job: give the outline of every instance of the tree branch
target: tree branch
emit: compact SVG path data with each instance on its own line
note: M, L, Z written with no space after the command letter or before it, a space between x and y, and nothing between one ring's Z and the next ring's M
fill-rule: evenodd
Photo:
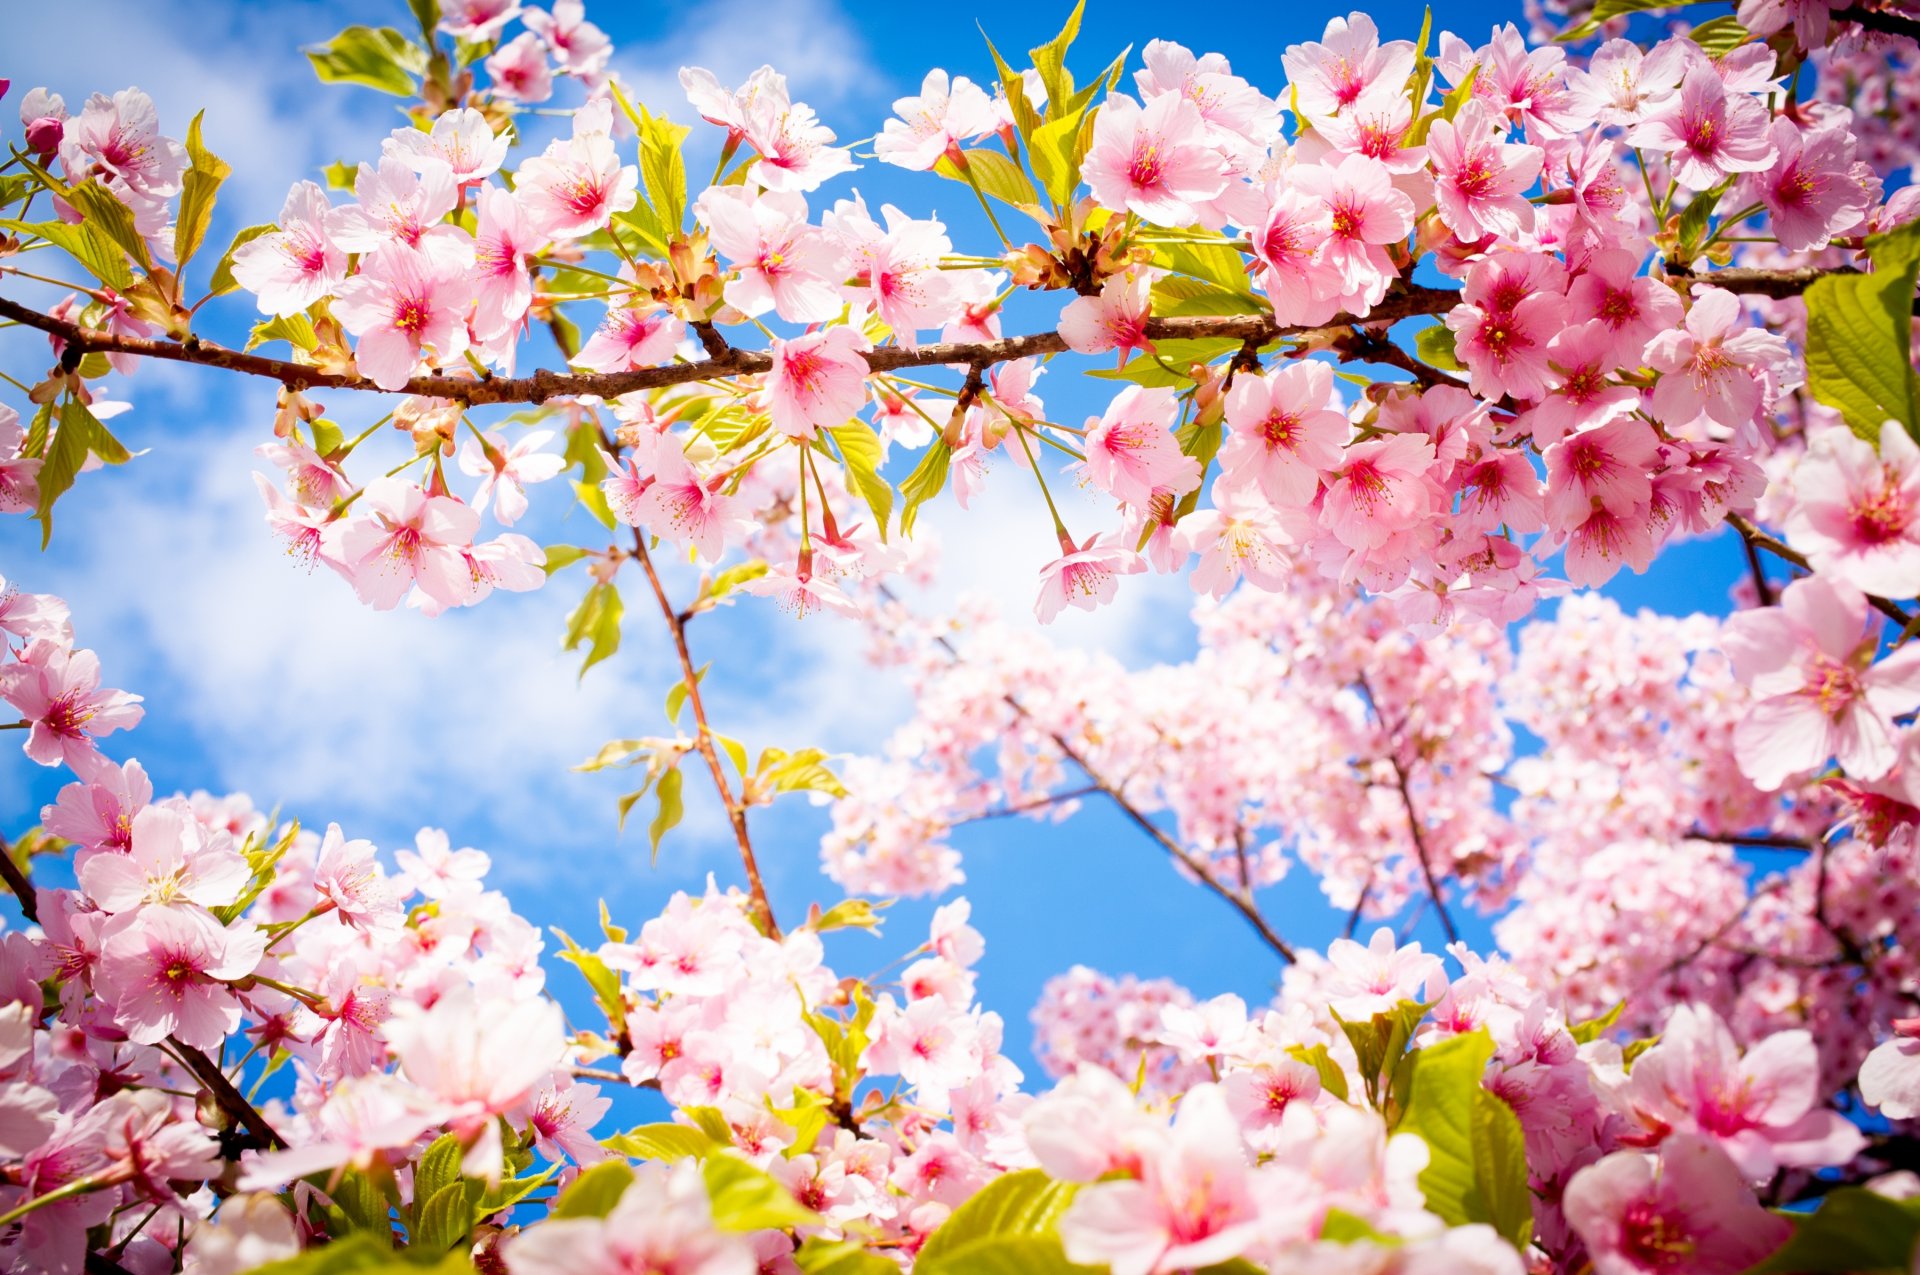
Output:
M1764 531L1743 515L1729 511L1727 520L1751 546L1763 549L1794 566L1811 571L1809 560L1802 554ZM1868 603L1887 617L1902 625L1903 629L1915 623L1915 618L1892 601L1875 595L1866 595Z
M1001 698L1017 716L1039 728L1086 777L1092 789L1109 798L1131 822L1197 878L1206 887L1238 911L1259 936L1285 963L1292 964L1298 959L1293 948L1271 928L1250 890L1236 890L1211 870L1203 860L1179 844L1149 818L1062 735L1041 725L1016 697L1008 693ZM944 634L935 634L933 639L956 665L964 660L960 652ZM876 589L888 601L899 603L898 597L883 584Z
M635 529L633 556L641 565L672 636L681 669L681 677L696 724L695 745L708 766L734 832L748 882L752 909L764 932L777 940L781 935L757 866L747 825L745 804L734 796L707 720L699 687L699 675L692 662L685 631L686 620L671 604L647 548L645 534Z
M1419 817L1409 787L1407 775L1397 756L1389 755L1388 759L1394 771L1396 786L1405 809L1410 836L1415 848L1419 865L1429 893L1449 944L1460 942L1460 936L1447 907L1438 881L1434 874Z
M195 1077L210 1093L219 1107L238 1125L244 1128L262 1145L271 1149L283 1148L288 1144L238 1090L216 1063L203 1052L170 1036L168 1042ZM39 924L35 892L28 876L14 861L10 845L0 836L0 876L17 899L22 913L30 924Z
M1832 15L1833 20L1851 22L1868 29L1909 39L1920 41L1920 21L1891 11L1871 9L1856 5L1847 8L1834 11Z

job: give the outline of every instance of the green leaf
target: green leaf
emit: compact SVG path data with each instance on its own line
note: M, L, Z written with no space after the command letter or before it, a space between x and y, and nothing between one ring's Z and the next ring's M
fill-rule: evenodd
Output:
M1686 0L1597 0L1586 20L1556 37L1560 42L1570 42L1584 39L1599 30L1602 25L1612 18L1638 12L1676 7Z
M56 221L44 222L26 222L8 219L0 221L0 228L41 239L64 251L97 279L115 290L124 291L132 286L134 277L125 260L125 253L96 222L90 221L74 224Z
M1317 1043L1310 1048L1298 1044L1288 1049L1289 1055L1313 1066L1318 1074L1323 1089L1342 1101L1348 1101L1349 1096L1346 1073L1332 1057L1325 1043Z
M850 1100L855 1085L860 1076L860 1060L871 1041L869 1030L876 1008L874 1001L857 985L851 993L854 1012L843 1021L818 1011L808 1011L804 1018L821 1039L834 1070L836 1096L843 1101Z
M879 911L889 905L885 902L877 904L866 899L848 899L840 902L807 923L807 927L819 933L846 928L858 928L876 932L880 927Z
M564 568L580 561L589 556L590 551L581 547L569 545L551 545L545 547L544 571L549 577Z
M828 754L819 748L807 748L791 754L777 749L768 749L763 752L756 770L756 778L761 785L772 787L773 792L817 791L844 798L848 793L824 762Z
M1153 285L1151 292L1153 314L1158 317L1203 316L1264 313L1267 308L1247 291L1225 289L1201 279L1178 276L1165 276Z
M212 275L209 286L212 295L221 295L236 290L239 286L232 274L233 259L238 249L255 239L278 230L278 225L269 223L246 227L239 232L218 262Z
M436 1139L418 1161L414 1173L413 1190L415 1201L429 1200L444 1188L462 1182L460 1164L463 1153L458 1138L450 1133Z
M1078 33L1086 0L1078 0L1062 29L1053 40L1030 51L1034 66L1048 92L1050 119L1057 118L1073 95L1073 80L1065 65L1065 57Z
M388 1245L368 1234L355 1234L308 1248L296 1256L252 1267L249 1275L372 1275L406 1269ZM424 1264L413 1269L422 1275L431 1270L443 1270L452 1267L452 1259L431 1267Z
M597 480L584 481L574 480L572 484L579 502L597 522L612 531L617 524L604 491Z
M691 131L689 127L676 125L667 117L650 115L643 106L640 111L647 121L640 137L640 169L649 197L671 239L677 238L683 230L687 198L687 183L681 148L682 143Z
M38 504L35 517L43 527L42 549L50 542L53 508L58 499L71 487L92 446L98 423L89 409L77 399L68 398L59 408L60 426L53 433L38 475Z
M1707 20L1692 28L1687 36L1712 58L1716 60L1724 59L1730 52L1748 42L1751 37L1749 32L1734 15L1726 14Z
M862 1242L856 1239L828 1240L819 1236L808 1237L794 1255L795 1264L808 1275L899 1275L900 1267L881 1256L868 1251Z
M1081 164L1086 150L1080 145L1084 115L1065 115L1041 125L1033 133L1028 150L1029 159L1037 176L1048 194L1058 205L1064 206L1071 203L1080 182Z
M1490 1224L1522 1250L1530 1240L1532 1222L1522 1129L1510 1108L1482 1086L1482 1077L1494 1047L1490 1035L1483 1029L1449 1038L1410 1054L1404 1115L1396 1131L1417 1133L1429 1147L1429 1162L1418 1178L1429 1209L1454 1226L1477 1222Z
M1896 420L1912 434L1920 423L1916 415L1910 355L1910 337L1916 278L1920 276L1920 222L1909 222L1886 235L1869 237L1865 246L1876 267L1871 274L1822 277L1804 293L1807 310L1806 364L1808 388L1818 400L1839 410L1855 433L1875 444L1883 421Z
M916 1261L915 1271L920 1275L1097 1275L1106 1268L1082 1266L1069 1262L1058 1235L1016 1235L995 1236L961 1246L932 1267Z
M1002 152L978 148L964 151L968 164L968 171L983 193L1024 211L1039 207L1041 199L1019 165ZM936 173L966 183L967 178L947 156L942 156L935 165Z
M581 678L593 666L614 654L619 648L623 604L617 590L611 583L601 582L592 586L570 618L563 649L574 652L585 642L589 648L581 669Z
M952 450L943 438L936 437L928 447L920 462L899 487L903 503L900 519L900 531L903 536L911 536L920 506L940 492L946 484L950 466Z
M1206 281L1229 293L1245 293L1247 276L1242 255L1228 244L1223 237L1196 230L1190 233L1210 241L1161 243L1153 244L1156 264L1183 274Z
M1033 105L1026 96L1024 78L1008 64L990 38L982 33L995 65L1001 89L1008 102L1016 131L1023 145L1029 145L1040 121Z
M615 1034L623 1030L626 1022L625 1005L619 978L598 955L581 948L566 932L552 926L552 932L561 940L564 950L557 955L577 967L587 984Z
M674 684L668 692L665 701L665 711L670 724L676 724L689 694L689 686L683 680ZM712 665L710 661L696 672L694 679L696 686L702 681Z
M384 1194L368 1175L356 1169L347 1169L340 1173L337 1181L329 1181L327 1175L316 1175L308 1180L319 1186L353 1230L378 1237L389 1249L391 1244L390 1205Z
M823 1220L818 1214L802 1205L771 1175L729 1152L710 1154L702 1163L702 1170L712 1204L713 1220L720 1229L737 1233L802 1226L819 1225Z
M1795 1231L1785 1244L1765 1260L1749 1268L1743 1275L1840 1275L1844 1273L1889 1272L1904 1275L1911 1270L1920 1228L1920 1200L1893 1200L1861 1187L1841 1187L1827 1194L1812 1215L1795 1219Z
M702 1130L674 1123L656 1123L641 1126L606 1139L603 1145L616 1153L638 1159L670 1162L703 1157L715 1149L716 1145Z
M1708 232L1712 215L1721 197L1731 185L1730 181L1696 195L1682 212L1677 227L1677 264L1684 265L1692 261L1699 251Z
M441 10L439 0L408 0L408 5L420 28L423 40L429 45L433 43L437 26L440 20Z
M1229 338L1160 339L1155 344L1159 359L1143 353L1120 368L1098 368L1089 370L1086 374L1098 379L1126 381L1144 386L1190 388L1194 382L1184 373L1188 367L1197 363L1209 363L1241 348L1242 342Z
M96 227L114 244L147 270L152 270L152 261L148 245L136 228L133 212L107 187L96 182L83 182L71 187L67 201L86 218L87 223Z
M218 188L232 171L230 166L206 149L201 139L202 110L190 123L185 144L192 164L184 177L174 240L176 267L183 267L198 250L210 225Z
M682 794L682 775L677 766L661 775L655 786L659 808L648 829L653 857L656 863L661 840L667 832L680 823L684 813Z
M1614 1027L1620 1018L1626 1006L1625 1000L1615 1003L1610 1010L1596 1018L1568 1025L1569 1033L1578 1044L1586 1044L1598 1039Z
M504 1179L496 1186L488 1188L481 1192L475 1207L475 1218L483 1218L509 1210L553 1179L564 1167L556 1163L540 1173L522 1177ZM468 1182L469 1195L477 1183Z
M1457 355L1456 346L1456 335L1453 330L1444 324L1434 324L1417 331L1415 335L1415 350L1418 358L1430 366L1448 371L1460 372L1465 370Z
M1074 1198L1078 1184L1057 1182L1037 1168L1005 1173L974 1194L928 1237L917 1258L916 1271L927 1272L942 1270L942 1263L970 1244L999 1237L1051 1235Z
M261 345L277 340L284 340L297 350L311 352L318 347L318 335L308 315L297 313L289 316L267 318L256 324L251 330L244 350L250 351Z
M1368 1020L1347 1021L1334 1014L1355 1051L1359 1072L1366 1082L1370 1098L1378 1099L1377 1087L1380 1078L1391 1073L1401 1060L1412 1037L1429 1005L1412 1001L1400 1001L1392 1011L1376 1013Z
M417 1219L410 1231L410 1247L433 1252L445 1252L459 1243L473 1228L473 1212L466 1185L457 1180L433 1193L423 1205L417 1205Z
M679 1113L686 1116L718 1147L732 1146L733 1133L727 1119L717 1108L709 1106L682 1106Z
M426 69L427 52L393 28L372 28L356 24L346 28L320 49L306 51L320 81L332 83L356 83L400 97L413 97L417 91L416 77Z
M752 560L726 568L714 575L703 588L699 599L708 603L717 602L747 582L765 575L769 569L767 563L761 560Z
M894 498L893 489L879 473L883 445L878 435L863 421L851 420L846 424L827 430L838 450L851 484L860 494L876 520L876 529L883 543L887 540Z
M576 1218L604 1218L610 1214L634 1178L633 1168L623 1161L609 1160L586 1170L554 1202L550 1215L553 1219Z

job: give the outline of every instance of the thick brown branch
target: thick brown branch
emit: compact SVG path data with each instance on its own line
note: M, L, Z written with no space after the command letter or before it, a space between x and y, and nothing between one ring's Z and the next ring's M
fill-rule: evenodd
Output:
M263 1146L275 1149L287 1144L260 1113L236 1088L217 1064L202 1051L170 1037L168 1042L224 1112ZM0 876L17 899L22 913L29 923L39 924L35 892L28 876L13 860L11 848L4 838L0 838Z
M648 551L644 534L636 530L633 557L640 563L670 631L680 665L682 681L696 725L695 746L707 764L733 830L748 881L751 905L758 923L769 936L777 939L781 936L757 865L748 830L745 803L734 795L706 716L699 687L700 677L692 661L685 633L685 618L672 606Z
M333 389L438 396L474 405L541 402L568 394L606 397L700 380L766 372L772 367L770 354L730 348L710 326L700 333L708 348L719 353L705 361L611 373L557 373L543 369L528 377L471 379L436 376L414 377L400 390L388 391L357 375L328 372L299 363L234 350L195 338L182 342L123 336L78 326L0 297L0 316L60 338L84 352L123 353L206 366L277 380L295 389ZM1416 315L1444 313L1458 301L1457 292L1399 283L1364 319L1344 315L1325 328L1287 327L1259 315L1181 317L1150 320L1146 334L1153 339L1221 338L1271 340L1284 336L1338 331L1358 322L1389 322ZM979 342L942 342L915 347L887 346L868 352L865 359L874 372L947 364L987 365L1024 357L1064 352L1068 347L1056 331Z
M1858 274L1856 270L1846 267L1828 269L1810 268L1775 270L1735 267L1695 273L1670 267L1671 278L1709 284L1737 294L1765 296L1774 299L1784 299L1800 295L1814 282L1823 277Z
M1867 29L1920 41L1920 20L1890 11L1865 8L1858 5L1835 11L1831 16L1835 20L1855 23Z

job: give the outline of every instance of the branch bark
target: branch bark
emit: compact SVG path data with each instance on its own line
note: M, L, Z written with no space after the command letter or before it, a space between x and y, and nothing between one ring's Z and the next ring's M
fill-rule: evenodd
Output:
M1051 742L1086 776L1091 789L1107 797L1145 834L1197 878L1200 883L1234 908L1285 964L1296 962L1296 951L1269 925L1250 889L1240 891L1219 877L1205 862L1177 842L1126 797L1122 791L1102 773L1065 737L1042 726ZM1000 697L1017 716L1038 726L1037 720L1014 695ZM935 635L934 640L955 664L963 662L960 652L945 635ZM899 598L882 584L877 590L886 600L898 603Z
M278 1133L239 1091L215 1062L202 1051L170 1037L168 1042L221 1109L239 1126L247 1130L262 1146L276 1150L287 1145ZM32 924L39 924L35 892L28 876L14 861L10 845L0 837L0 876L17 899L23 915Z
M686 637L686 620L671 603L648 551L644 534L635 529L633 556L643 569L673 639L688 700L696 725L695 747L706 762L736 838L748 882L751 905L758 922L769 936L778 940L780 933L757 865L747 825L745 804L734 795L707 719L699 687L699 675L693 663Z
M1833 20L1851 22L1870 30L1920 41L1920 21L1892 11L1871 9L1856 5L1835 11L1832 15Z

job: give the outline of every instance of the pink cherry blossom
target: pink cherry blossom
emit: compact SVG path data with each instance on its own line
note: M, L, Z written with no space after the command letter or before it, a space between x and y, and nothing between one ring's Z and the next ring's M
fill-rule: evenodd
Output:
M1323 202L1331 224L1325 252L1329 264L1337 268L1349 303L1368 308L1382 297L1395 268L1385 246L1403 243L1413 226L1415 208L1411 197L1393 186L1390 172L1378 161L1366 155L1346 155L1338 163L1297 169L1294 174L1294 188Z
M667 540L693 548L705 562L718 562L731 540L740 537L750 525L738 509L738 499L725 493L718 482L708 483L689 463L677 442L667 441L655 452L653 481L632 505L632 521Z
M499 46L485 61L483 65L496 95L509 101L531 104L545 101L552 97L553 81L547 51L538 36L528 30Z
M356 929L396 929L403 920L399 897L386 880L376 860L373 843L362 839L347 840L337 823L329 824L317 854L311 882L322 903L331 906L342 921Z
M1710 189L1731 174L1764 171L1773 165L1779 153L1769 134L1769 118L1765 108L1742 92L1730 91L1711 63L1694 65L1684 76L1678 97L1633 126L1626 137L1630 145L1673 155L1673 176L1684 188L1697 191Z
M518 0L442 0L438 29L463 40L471 42L490 41L497 37L512 20L524 11Z
M715 249L732 262L739 273L724 286L726 302L750 317L771 312L792 323L819 323L838 317L843 307L840 284L850 271L846 253L825 231L808 225L806 200L799 194L751 191L733 187L715 187L703 193L695 203L695 212L707 226Z
M1108 1182L1083 1188L1058 1224L1069 1260L1085 1264L1107 1264L1115 1275L1149 1275L1208 1266L1239 1256L1255 1239L1258 1211L1251 1191L1245 1150L1224 1094L1217 1086L1201 1085L1187 1092L1163 1141L1145 1161L1139 1181Z
M707 1190L697 1166L690 1163L671 1166L655 1163L642 1165L605 1218L557 1219L515 1236L503 1248L508 1275L617 1275L638 1271L672 1272L676 1275L754 1275L761 1267L748 1237L715 1229Z
M488 185L479 192L477 230L474 243L475 309L472 324L473 335L480 341L490 341L518 327L531 304L533 292L527 258L544 247L544 240L534 234L519 203L510 192Z
M769 191L808 193L829 179L857 167L847 148L833 146L835 132L819 122L811 107L787 101L784 79L776 77L779 92L755 92L744 111L744 136L760 157L748 169L748 178Z
M472 107L444 112L434 120L430 131L410 128L394 130L383 145L383 154L392 155L424 175L436 165L445 166L458 186L478 185L502 166L512 139L510 134L495 134L484 113Z
M1516 236L1533 221L1533 211L1524 194L1539 176L1545 154L1538 147L1505 143L1496 136L1483 102L1473 100L1464 105L1454 120L1435 120L1428 135L1427 147L1435 177L1435 195L1441 219L1465 241L1492 235Z
M484 514L492 501L493 513L502 526L513 526L528 510L526 485L552 480L567 466L561 454L544 450L555 436L550 430L532 430L511 444L498 431L488 431L479 438L464 439L458 460L461 472L482 478L471 502L472 509Z
M105 913L121 913L145 906L185 902L213 909L236 901L253 871L224 834L212 837L188 814L170 805L148 805L131 818L126 853L97 854L88 859L78 874L83 892Z
M0 696L30 725L22 749L30 759L44 766L66 765L86 778L99 760L96 738L137 725L144 713L139 696L100 687L100 659L90 650L69 649L64 643L41 638L28 645L16 663L0 665Z
M1873 195L1854 172L1854 143L1845 128L1803 129L1784 117L1773 120L1770 139L1778 153L1777 161L1753 179L1768 211L1773 232L1781 247L1792 252L1822 249L1836 236L1859 229L1873 204Z
M1416 52L1411 41L1394 41L1381 45L1374 20L1363 12L1330 19L1320 40L1290 46L1281 57L1301 113L1316 124L1352 105L1375 86L1402 86L1414 70Z
M659 365L671 361L684 332L684 322L658 302L645 299L630 306L610 307L595 332L570 361L576 366L602 372L624 371Z
M1788 534L1821 576L1876 595L1899 599L1920 593L1920 450L1909 433L1896 423L1880 430L1878 449L1846 428L1829 428L1814 435L1792 477L1794 500L1787 522Z
M1245 488L1222 489L1216 484L1211 507L1196 510L1180 520L1173 535L1181 554L1198 554L1200 559L1190 579L1195 591L1223 598L1243 576L1260 589L1282 589L1293 568L1285 547L1294 540L1262 498Z
M1845 1164L1867 1144L1864 1135L1839 1113L1819 1107L1820 1065L1814 1039L1804 1030L1781 1031L1768 1036L1741 1054L1727 1026L1711 1009L1681 1005L1669 1018L1656 1045L1636 1061L1617 1100L1629 1119L1647 1132L1626 1138L1635 1145L1652 1145L1676 1133L1695 1133L1716 1142L1749 1181L1762 1181L1784 1167L1819 1168Z
M1143 109L1131 96L1109 94L1095 118L1092 144L1084 162L1083 175L1096 200L1109 209L1132 212L1154 224L1171 227L1188 226L1200 218L1194 204L1216 198L1227 186L1226 169L1218 154L1205 144L1203 119L1194 103L1172 93L1152 99Z
M912 170L930 170L940 158L959 151L960 143L995 131L998 124L990 98L966 77L949 77L945 71L937 69L927 72L918 95L899 98L893 104L896 118L888 120L874 143L875 156L883 162Z
M1790 1222L1761 1208L1724 1152L1706 1138L1681 1133L1663 1144L1657 1157L1634 1151L1618 1151L1575 1173L1566 1186L1563 1205L1569 1225L1585 1243L1596 1275L1633 1275L1682 1269L1702 1275L1735 1275L1765 1257L1789 1236Z
M354 356L362 373L384 390L402 390L424 360L441 366L459 358L469 346L465 316L472 294L468 270L458 263L405 246L388 243L361 260L359 271L337 288L334 311L347 331L360 338Z
M1351 939L1338 939L1328 946L1330 1006L1345 1019L1365 1021L1377 1013L1390 1012L1403 1001L1423 1001L1426 984L1442 971L1442 958L1422 951L1420 943L1397 944L1392 931L1383 927L1376 929L1365 947Z
M1347 447L1338 467L1325 475L1326 492L1321 509L1321 524L1349 548L1364 550L1380 547L1394 534L1409 529L1430 510L1436 493L1425 474L1435 458L1432 442L1419 435L1399 434Z
M1151 278L1144 272L1128 272L1106 279L1097 295L1076 297L1061 310L1058 332L1070 349L1083 354L1096 354L1118 349L1123 359L1132 352L1154 348L1144 333L1151 307Z
M1604 326L1604 342L1584 348L1610 367L1638 366L1648 342L1655 334L1680 324L1684 305L1671 288L1639 273L1639 259L1634 253L1621 249L1610 249L1594 255L1567 288L1568 303L1575 321L1597 321Z
M1911 1119L1920 1114L1920 1019L1903 1019L1893 1021L1893 1037L1873 1049L1861 1065L1858 1082L1862 1100L1890 1120Z
M883 205L884 229L870 217L865 202L857 196L851 201L839 201L824 220L826 230L837 239L849 258L851 281L846 291L848 301L865 305L893 330L895 337L909 349L916 348L918 330L941 327L954 318L965 303L956 274L940 269L941 259L953 249L940 221L911 219L893 205Z
M326 229L337 246L358 253L369 253L389 245L398 245L464 264L471 263L471 239L457 226L441 224L444 217L454 210L459 198L451 171L444 163L430 162L417 172L399 158L383 158L377 168L361 163L355 183L356 201L327 213Z
M521 163L514 192L534 232L551 239L577 239L608 227L614 215L632 209L637 202L638 172L636 165L622 165L611 135L611 104L601 101L575 112L573 136L555 140L539 155Z
M1086 477L1097 488L1128 504L1144 508L1157 492L1179 496L1195 489L1201 480L1199 462L1181 452L1171 428L1179 407L1171 389L1130 386L1114 398L1101 417L1088 420L1084 443Z
M1138 553L1106 535L1096 535L1077 548L1062 536L1063 555L1041 569L1041 586L1034 612L1042 624L1051 623L1068 604L1089 612L1112 601L1118 589L1118 576L1139 573L1147 568Z
M1727 622L1721 639L1737 677L1752 688L1756 700L1735 731L1735 749L1741 770L1763 790L1777 789L1791 775L1815 768L1834 756L1852 777L1871 780L1884 776L1897 760L1893 718L1920 708L1920 647L1906 646L1874 663L1878 619L1869 628L1866 598L1850 587L1817 575L1789 585L1778 607L1739 612Z
M1683 328L1663 330L1650 341L1645 352L1646 364L1662 374L1649 399L1654 416L1671 425L1684 425L1702 414L1731 429L1750 422L1764 399L1759 373L1789 357L1784 338L1754 327L1742 327L1740 303L1734 295L1722 289L1699 286Z
M603 72L613 53L612 41L601 28L585 19L583 3L579 0L555 0L548 11L532 7L522 12L521 19L528 29L544 40L557 66L566 73L591 80Z
M1218 455L1223 474L1235 488L1256 487L1273 505L1298 507L1310 503L1318 489L1320 473L1336 469L1349 428L1334 392L1332 368L1320 361L1303 361L1278 368L1263 377L1247 373L1237 374L1226 396L1226 420L1230 432Z
M328 228L332 209L324 192L314 182L302 181L290 190L275 230L243 245L234 253L232 268L234 279L256 296L261 313L284 316L301 312L315 301L330 294L346 277L347 251L331 237Z
M224 927L199 908L157 906L137 908L114 917L101 932L100 964L95 976L96 989L130 1039L150 1045L173 1035L194 1048L214 1051L240 1024L241 1005L225 982L251 974L262 956L266 935L252 926Z
M392 609L414 585L444 606L462 605L472 586L471 576L460 550L470 544L479 522L479 512L447 496L429 496L416 485L395 477L382 477L370 482L339 540L339 553L362 600L379 610Z
M766 383L773 426L790 437L807 441L820 431L844 424L856 414L864 402L868 366L862 355L869 343L856 328L838 326L785 341L775 339L770 346L773 366Z

